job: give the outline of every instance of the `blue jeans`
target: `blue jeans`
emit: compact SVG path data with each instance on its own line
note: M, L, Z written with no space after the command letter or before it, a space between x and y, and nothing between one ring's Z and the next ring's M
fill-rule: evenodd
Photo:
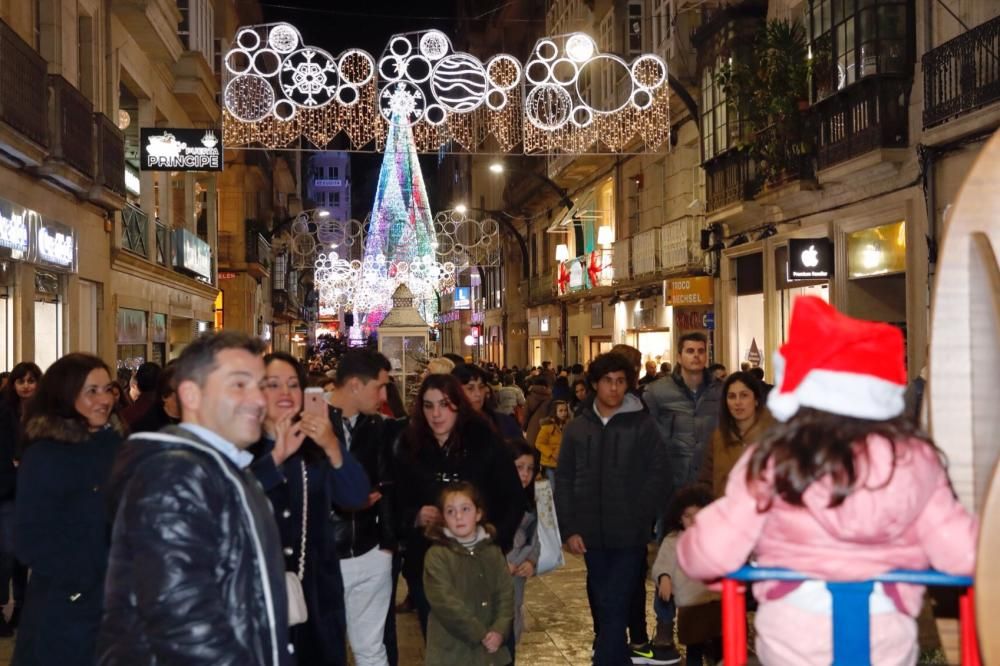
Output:
M654 592L654 599L653 606L655 615L658 622L669 623L672 627L676 614L676 606L673 595L667 603L661 600L658 592Z
M628 624L630 607L635 590L635 582L640 575L642 563L646 555L645 546L621 548L588 549L584 556L587 569L587 580L591 595L592 611L599 626L595 645L594 666L624 666L631 663L626 637L626 628Z

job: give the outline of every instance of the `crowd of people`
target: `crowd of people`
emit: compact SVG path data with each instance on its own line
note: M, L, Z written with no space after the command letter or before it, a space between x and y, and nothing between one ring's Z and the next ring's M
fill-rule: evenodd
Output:
M848 319L817 299L798 300L776 385L766 386L754 367L731 373L708 362L708 340L697 332L680 336L675 364L644 363L638 350L623 344L583 365L522 369L473 364L451 354L432 359L409 406L391 379L391 361L374 350L352 350L306 363L236 332L219 332L199 337L163 368L148 362L134 372L115 373L98 357L71 352L45 370L20 362L5 378L0 397L0 602L14 602L0 632L17 635L13 664L20 666L199 664L346 666L399 664L395 612L409 606L418 614L428 666L513 664L523 629L526 581L539 572L539 487L551 491L564 549L585 560L595 665L664 664L715 664L722 654L719 597L711 582L748 561L800 569L825 579L863 578L900 566L972 573L977 522L954 497L938 449L905 411L902 339L892 327ZM757 586L757 652L765 664L829 664L830 595L821 581ZM872 663L913 664L916 660L916 623L923 590L903 584L877 586L873 601ZM648 635L646 584L653 582L655 633ZM399 578L406 580L407 599L395 607Z

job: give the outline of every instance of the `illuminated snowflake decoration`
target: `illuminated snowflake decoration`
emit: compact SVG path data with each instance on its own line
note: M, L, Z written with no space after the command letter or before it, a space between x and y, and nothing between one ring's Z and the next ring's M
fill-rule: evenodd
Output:
M282 61L280 76L281 88L285 95L300 107L321 107L329 103L335 96L339 83L339 76L334 59L328 54L318 49L306 48L293 52Z
M407 82L398 82L382 91L380 98L380 109L382 114L387 120L391 120L394 113L398 113L411 124L420 119L424 115L426 101L423 92L416 86Z

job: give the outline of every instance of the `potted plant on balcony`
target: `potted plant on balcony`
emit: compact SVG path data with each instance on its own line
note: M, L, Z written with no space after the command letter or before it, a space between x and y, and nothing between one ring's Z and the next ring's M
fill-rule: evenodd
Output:
M807 114L810 67L804 29L800 23L783 20L770 20L763 26L755 38L750 52L732 58L719 72L718 81L739 118L743 139L739 147L747 151L756 164L758 178L765 187L808 175L810 158L814 150Z

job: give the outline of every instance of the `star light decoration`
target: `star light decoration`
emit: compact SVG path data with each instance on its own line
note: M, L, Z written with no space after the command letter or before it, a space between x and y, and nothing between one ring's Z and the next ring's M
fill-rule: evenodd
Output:
M484 61L470 54L455 51L445 33L435 30L393 35L378 60L363 50L349 49L336 57L319 48L305 45L298 30L286 22L241 28L223 62L224 133L227 145L261 144L272 149L287 146L302 136L318 148L325 148L338 134L345 133L353 149L385 148L395 98L401 100L419 152L434 152L447 143L471 152L482 148L490 136L501 151L512 151L519 145L524 153L555 152L645 151L661 149L669 136L669 92L666 63L656 54L644 54L629 62L616 55L600 53L592 37L580 32L538 40L526 64L507 54L498 54ZM619 81L604 99L596 92L599 81Z

